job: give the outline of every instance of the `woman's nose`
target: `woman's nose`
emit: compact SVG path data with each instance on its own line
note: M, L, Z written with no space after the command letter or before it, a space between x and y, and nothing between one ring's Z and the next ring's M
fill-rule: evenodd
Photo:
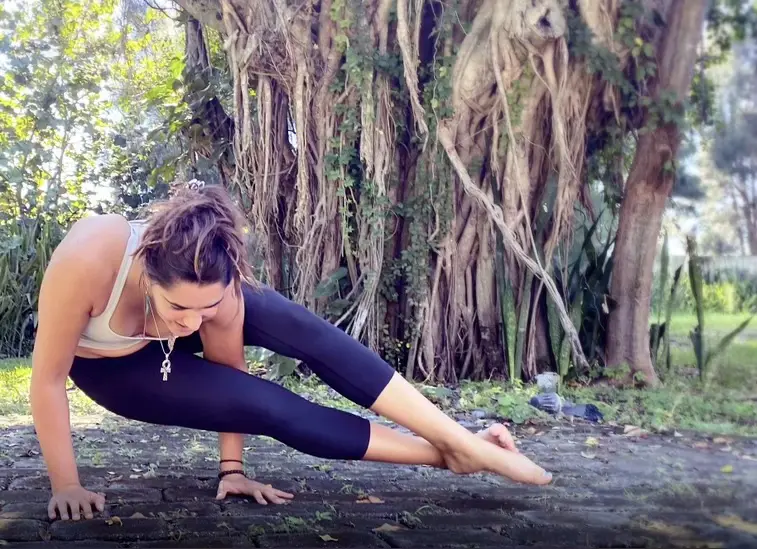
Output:
M183 319L183 324L189 329L195 331L200 327L203 318L199 315L189 315Z

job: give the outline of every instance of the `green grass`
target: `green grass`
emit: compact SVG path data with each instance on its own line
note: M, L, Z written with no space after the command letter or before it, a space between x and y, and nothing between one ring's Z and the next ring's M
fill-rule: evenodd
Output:
M730 332L736 328L751 315L744 313L736 314L714 313L705 313L705 332L714 335L723 335ZM678 336L688 338L689 332L697 325L697 318L695 313L677 313L672 316L671 323L671 334L674 338ZM745 331L744 334L757 338L757 317L749 325ZM650 320L656 322L656 316Z
M31 414L29 402L29 388L31 376L31 366L29 360L7 359L9 360L0 360L0 416L27 416ZM100 407L80 391L74 390L68 393L71 412L73 414L84 414L99 413ZM70 381L67 387L71 388Z

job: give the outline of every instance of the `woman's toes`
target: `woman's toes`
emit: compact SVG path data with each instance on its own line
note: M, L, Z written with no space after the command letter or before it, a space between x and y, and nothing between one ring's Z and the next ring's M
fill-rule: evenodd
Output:
M503 424L496 423L479 432L476 434L485 440L508 450L516 452L520 452L515 445L514 440L508 430Z

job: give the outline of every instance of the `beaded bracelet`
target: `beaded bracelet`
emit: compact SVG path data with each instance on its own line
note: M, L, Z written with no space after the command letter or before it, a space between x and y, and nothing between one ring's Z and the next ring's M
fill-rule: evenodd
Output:
M228 475L235 474L241 474L241 475L246 477L245 471L240 469L231 469L233 470L228 470L219 472L218 477L219 480Z

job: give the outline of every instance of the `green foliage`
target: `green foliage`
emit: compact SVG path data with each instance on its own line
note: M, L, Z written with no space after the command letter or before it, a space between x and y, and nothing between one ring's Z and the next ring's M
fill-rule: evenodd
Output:
M611 303L609 287L614 261L612 251L615 238L614 231L608 231L607 235L597 235L602 225L604 211L588 226L583 228L582 237L577 230L574 242L579 246L577 252L564 263L556 262L554 272L555 279L564 296L570 315L578 329L579 337L583 351L590 364L601 364ZM566 359L567 347L564 332L560 329L560 360L559 371L563 377L568 373L569 366ZM576 372L577 376L587 372Z
M530 419L537 418L545 418L546 414L530 405L529 401L537 392L535 386L525 386L516 381L508 385L479 382L463 381L460 386L459 398L455 405L461 411L470 412L476 410L490 412L501 418L517 424L521 424ZM454 404L449 401L448 406Z
M206 128L191 113L210 100L229 102L230 94L225 62L208 71L195 73L186 66L183 31L177 33L176 24L152 7L143 10L126 10L121 29L123 45L114 55L111 62L119 117L109 127L100 144L100 152L106 159L97 175L98 179L114 189L117 210L128 216L134 216L145 203L168 196L168 186L178 174L190 172L195 176L212 183L218 182L215 164L230 148L229 142L213 143L205 153L209 139ZM206 40L211 58L221 61L225 57L215 34L207 33ZM193 156L190 151L193 145L196 152Z
M693 237L687 237L687 249L689 260L689 278L696 305L697 323L690 333L690 337L693 346L700 378L704 377L712 360L722 354L734 340L748 325L753 317L749 317L733 330L727 334L713 347L708 346L705 337L705 318L704 313L702 271L699 257L696 250L696 244Z
M743 391L704 385L693 381L676 369L676 374L668 376L665 385L660 388L641 391L632 389L617 389L606 386L589 387L571 386L564 389L564 397L576 402L592 402L600 409L606 421L626 425L632 425L651 430L667 432L688 429L714 434L754 434L757 430L754 422L757 412L757 405L748 399Z
M40 218L36 220L26 219L6 222L0 226L0 357L14 357L27 356L31 351L33 345L37 310L38 296L43 274L53 250L62 239L63 233L61 226L53 220Z
M118 41L112 18L115 1L67 0L58 2L46 1L30 2L25 10L0 11L0 53L5 59L6 69L0 81L0 209L13 217L34 217L44 211L64 209L72 213L86 206L84 186L95 163L90 147L105 127L105 111L108 105L104 83L110 74L108 60Z
M0 261L0 354L7 356L26 355L31 351L36 324L37 299L42 276L52 253L70 224L84 213L90 202L89 194L94 191L92 175L97 163L97 145L106 127L109 103L107 83L112 74L109 61L120 41L113 16L117 3L82 0L40 1L26 3L23 9L0 9L0 53L5 70L0 80Z

